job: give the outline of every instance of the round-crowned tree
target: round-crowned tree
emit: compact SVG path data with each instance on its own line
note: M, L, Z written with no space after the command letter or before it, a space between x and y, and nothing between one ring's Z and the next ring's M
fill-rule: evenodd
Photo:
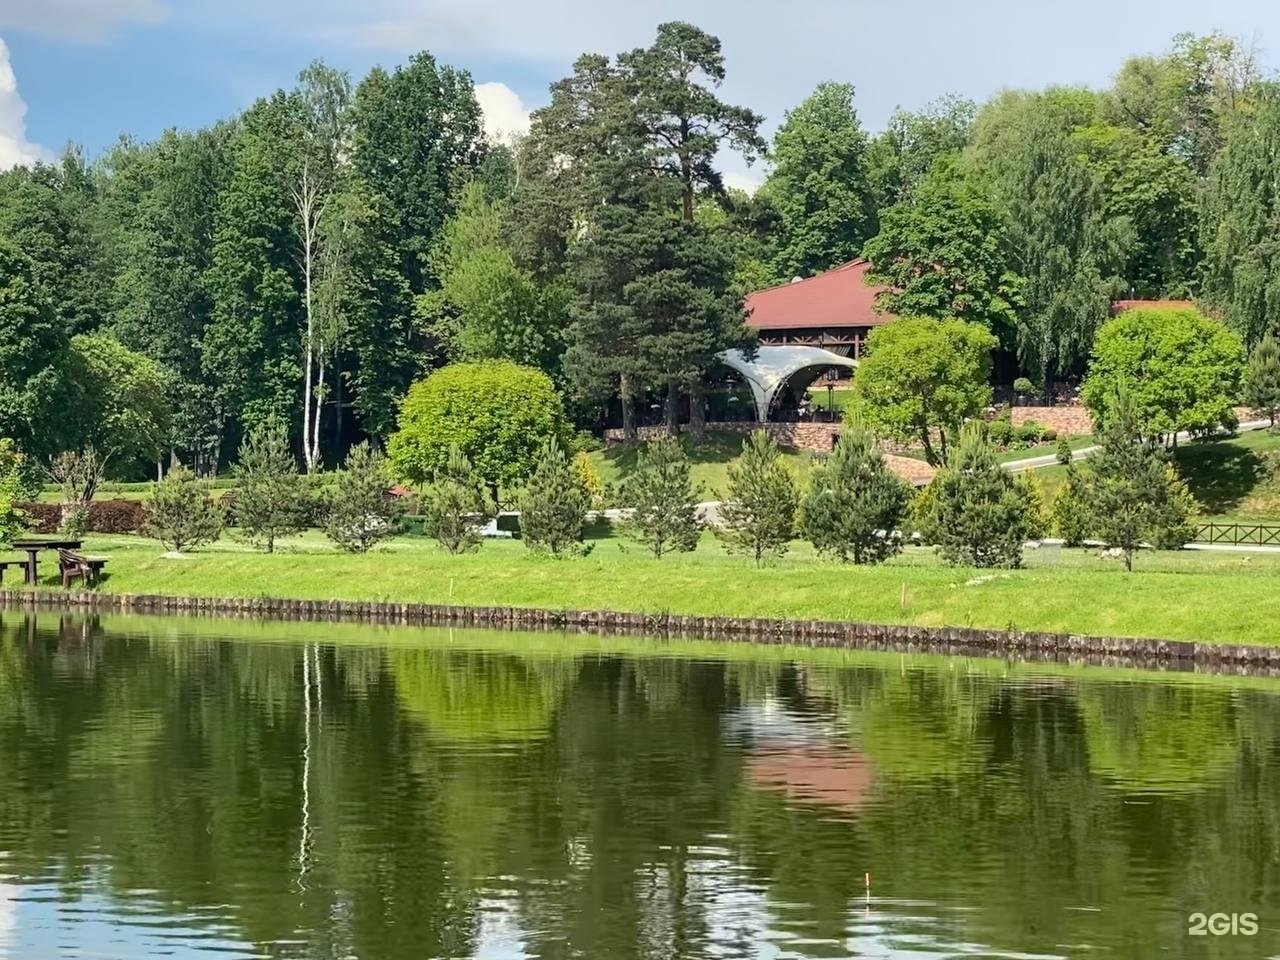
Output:
M569 438L561 400L550 378L540 371L507 361L485 361L444 366L411 387L401 407L398 429L389 439L388 451L394 473L413 483L430 482L446 470L451 450L456 449L467 459L476 475L491 488L519 486L532 473L543 446L553 438L565 446Z

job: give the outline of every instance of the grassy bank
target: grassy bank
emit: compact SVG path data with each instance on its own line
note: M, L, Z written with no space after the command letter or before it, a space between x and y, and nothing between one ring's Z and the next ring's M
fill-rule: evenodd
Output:
M310 535L287 542L276 555L257 554L229 542L183 558L166 558L156 544L133 537L93 537L85 549L111 557L103 591L191 596L327 598L721 615L852 620L930 626L967 626L1240 643L1275 643L1280 637L1269 602L1280 583L1280 556L1194 553L1143 554L1132 576L1090 551L1029 550L1026 570L980 571L943 567L929 549L913 549L881 568L860 568L824 562L800 544L782 564L758 570L748 559L729 555L709 536L697 552L655 560L636 544L613 538L598 540L587 557L556 560L532 555L518 542L490 542L475 554L452 558L427 540L404 538L362 557L336 553L321 537ZM53 588L54 564L45 563L46 584Z

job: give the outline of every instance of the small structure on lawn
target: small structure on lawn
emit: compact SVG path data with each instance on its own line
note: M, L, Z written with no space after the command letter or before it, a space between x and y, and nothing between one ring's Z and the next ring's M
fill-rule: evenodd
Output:
M753 358L736 349L723 352L717 356L724 364L742 377L752 391L757 423L768 423L781 397L788 391L795 396L801 396L814 381L832 371L853 371L858 361L816 346L762 346L758 347Z

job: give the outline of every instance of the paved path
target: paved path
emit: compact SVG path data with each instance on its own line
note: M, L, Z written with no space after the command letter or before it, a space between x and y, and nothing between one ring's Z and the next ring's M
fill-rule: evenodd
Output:
M1053 466L1058 463L1056 454L1049 454L1006 462L1003 466L1007 470L1016 472ZM1236 432L1244 432L1266 428L1270 425L1268 420L1250 420L1239 424ZM1074 450L1072 456L1073 461L1080 461L1086 459L1100 448L1096 445ZM1183 442L1191 440L1191 434L1187 432L1178 433L1178 441Z

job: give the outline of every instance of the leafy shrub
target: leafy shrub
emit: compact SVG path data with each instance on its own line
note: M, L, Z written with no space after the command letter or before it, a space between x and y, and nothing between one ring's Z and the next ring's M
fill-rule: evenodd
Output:
M1001 418L989 422L987 426L988 435L992 442L999 447L1006 447L1013 438L1013 427L1009 420Z
M343 550L353 553L365 553L375 544L394 535L396 531L395 522L402 511L402 505L388 494L390 481L385 458L364 441L350 450L343 467L334 478L323 499L326 513L324 527L327 537Z
M1025 377L1018 377L1013 384L1013 389L1016 395L1023 398L1033 395L1036 391L1036 387L1030 379Z
M91 532L121 534L141 532L145 522L145 511L141 500L112 500L94 501L89 505L86 520L86 529Z
M144 509L143 531L173 551L180 552L187 548L214 542L220 537L225 519L224 511L219 503L210 500L206 486L184 467L179 466L174 469L156 485Z
M1058 442L1055 456L1058 463L1064 466L1070 465L1073 461L1073 452L1067 438L1061 438Z
M16 505L25 516L25 528L31 532L42 535L48 535L56 533L61 522L62 510L61 505L42 502L23 502Z
M1043 442L1051 442L1058 439L1058 433L1055 428L1046 427L1041 430L1040 439Z
M1019 441L1026 443L1035 443L1041 440L1043 436L1045 428L1040 424L1034 421L1028 421L1014 428L1014 438Z
M572 465L576 479L587 495L589 508L597 510L603 508L608 494L608 489L586 452L580 451L573 456Z
M21 502L35 496L40 488L30 461L18 450L12 440L0 437L0 545L7 544L24 530L27 522L27 515L21 506Z

